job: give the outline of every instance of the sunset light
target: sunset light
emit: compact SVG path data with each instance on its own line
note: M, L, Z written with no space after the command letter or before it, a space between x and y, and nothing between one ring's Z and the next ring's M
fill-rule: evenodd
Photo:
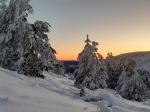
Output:
M50 34L49 32L49 37L52 42L52 44L56 50L58 59L63 60L76 60L79 52L81 52L84 45L84 41L88 33L91 40L94 40L100 43L99 48L99 52L105 57L108 51L111 51L115 55L122 53L140 51L150 51L150 43L149 45L150 39L150 12L149 14L150 6L150 1L148 0L133 0L94 0L74 0L76 1L68 0L63 1L59 0L45 0L45 2L41 2L41 0L31 0L32 4L35 9L34 14L30 17L29 21L33 21L36 19L41 19L50 23L52 27Z

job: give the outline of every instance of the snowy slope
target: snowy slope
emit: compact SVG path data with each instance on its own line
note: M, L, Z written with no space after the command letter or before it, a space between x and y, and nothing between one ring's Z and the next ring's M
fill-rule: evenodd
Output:
M65 96L55 92L56 91L61 93L61 89L63 95L64 91L68 91L70 89L65 85L65 83L63 88L63 79L61 84L58 79L60 78L51 77L54 81L49 80L51 79L44 80L40 79L36 79L28 78L22 75L18 75L14 72L12 72L2 69L0 69L0 112L91 112L96 110L96 106L90 104L78 99L76 99L73 97ZM57 86L58 82L60 83L59 85L58 84ZM68 89L68 90L66 90L65 89L65 88ZM66 81L67 83L69 82L67 81Z
M36 79L27 77L22 75L18 75L17 73L6 70L0 68L0 112L96 112L97 107L96 103L90 102L85 102L84 100L95 98L97 99L102 98L104 103L103 106L104 106L108 109L107 110L103 112L150 112L150 107L145 105L142 104L144 103L139 103L126 100L120 97L115 91L111 90L106 90L100 89L94 92L87 89L86 96L82 98L79 97L79 91L77 88L73 87L73 81L68 79L51 73L52 74L45 73L46 77L46 79Z

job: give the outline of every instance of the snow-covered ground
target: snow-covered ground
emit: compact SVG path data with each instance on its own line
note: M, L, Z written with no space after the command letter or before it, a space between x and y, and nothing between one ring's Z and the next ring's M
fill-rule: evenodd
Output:
M46 77L46 79L37 79L28 77L21 75L19 75L15 72L13 72L3 69L0 68L0 112L96 112L97 108L96 103L88 102L83 101L89 99L89 100L94 98L98 99L102 99L102 102L100 102L100 105L105 107L106 112L150 112L150 107L142 103L132 102L124 99L119 96L115 91L111 90L104 90L100 89L94 92L92 91L87 90L86 95L85 97L81 98L79 96L79 91L77 88L73 87L73 81L68 79L51 73L52 74L45 73Z
M15 72L11 72L0 68L0 112L92 112L96 110L96 106L92 105L94 104L87 103L79 99L77 99L73 97L73 93L77 93L79 91L73 87L72 86L73 83L69 80L56 77L54 77L54 75L49 76L46 80L29 78L25 76L16 74ZM71 90L72 92L69 91Z

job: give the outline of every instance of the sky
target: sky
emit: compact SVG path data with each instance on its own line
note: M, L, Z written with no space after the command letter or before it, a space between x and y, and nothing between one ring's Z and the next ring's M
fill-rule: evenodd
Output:
M34 10L33 15L30 15L29 20L30 22L34 22L35 20L39 20L46 21L50 23L52 27L51 32L47 35L49 35L51 46L56 49L57 53L57 58L61 60L76 60L79 53L83 50L85 43L86 35L89 34L90 39L93 41L97 41L99 44L98 48L100 53L105 57L107 54L107 52L111 52L116 55L129 52L144 51L150 51L150 0L31 0L31 4Z

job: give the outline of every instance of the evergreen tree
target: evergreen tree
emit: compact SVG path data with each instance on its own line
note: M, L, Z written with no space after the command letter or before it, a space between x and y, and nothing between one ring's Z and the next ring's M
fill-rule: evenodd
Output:
M97 53L98 49L97 47L98 43L94 41L92 43L90 40L88 36L87 37L87 38L85 42L86 44L83 51L79 54L78 58L79 62L79 68L77 72L77 75L75 77L76 80L75 85L76 86L79 88L85 87L92 90L100 88L106 88L107 86L106 81L108 77L106 73L104 62L102 57L98 52Z
M139 73L143 81L147 87L146 95L146 99L150 99L150 74L147 70L143 69L138 69L138 73Z
M117 85L117 81L119 77L119 75L117 71L117 67L115 63L114 64L114 59L112 58L114 58L112 53L110 53L112 52L108 53L105 61L106 65L106 71L108 75L109 79L107 81L108 88L115 89Z
M122 91L124 92L124 90L121 90L125 88L123 87L127 85L125 84L127 84L130 77L128 77L126 72L125 67L123 67L123 71L122 71L118 81L117 80L117 85L116 90L119 91L120 94L123 94Z
M131 77L129 81L127 83L124 89L123 88L124 92L122 90L122 94L121 95L125 98L129 99L130 100L143 101L145 99L145 95L147 90L147 87L143 81L140 76L136 71Z
M23 62L23 57L24 53L27 53L28 49L30 49L32 44L30 40L32 39L33 35L32 27L31 26L27 21L27 15L33 11L31 6L29 4L29 0L11 0L8 7L4 10L2 11L2 15L0 19L0 36L1 40L0 49L1 49L0 54L0 63L3 68L6 68L12 70L17 70L19 63L21 63L22 60ZM26 46L25 44L26 42Z
M43 73L42 75L43 70L51 70L51 71L55 70L56 65L60 63L56 60L55 53L56 53L49 43L49 41L47 33L49 32L49 28L50 26L47 22L37 21L33 24L30 24L27 20L28 14L33 13L33 10L30 4L29 5L30 0L11 0L8 7L5 8L5 10L1 10L0 25L0 50L1 48L0 55L0 66L7 69L18 71L18 73L24 74L25 75L44 78Z
M143 69L138 69L138 73L139 73L144 82L147 86L149 89L150 91L150 74L147 70Z
M123 59L118 60L120 61L115 60L115 58L111 52L108 52L107 56L105 60L106 66L106 71L108 75L109 78L108 78L107 82L108 88L112 89L116 89L118 80L119 80L119 78L122 73L122 71L124 71L125 64L124 66L125 62L125 60Z
M52 66L56 63L57 63L56 56L55 57L56 52L51 46L49 42L49 39L47 34L45 34L49 32L49 27L50 27L49 23L40 21L36 21L32 26L34 30L35 34L34 33L35 43L33 46L33 48L36 53L40 59L41 62L42 60L43 68L43 69L47 70L51 70L55 67Z
M127 61L127 64L124 70L119 78L117 89L120 95L125 98L130 100L143 101L145 98L146 90L147 92L147 87L143 81L142 78L137 71L136 66L136 65L135 61L131 60L130 59L128 63Z
M64 75L65 71L65 69L63 63L60 62L56 60L56 55L55 57L56 52L55 49L54 49L51 47L49 39L47 34L45 34L49 32L49 27L52 27L48 24L50 23L40 21L36 21L32 26L34 30L35 34L34 37L36 41L36 45L35 43L34 48L36 52L36 53L40 59L41 62L42 60L42 64L43 70L49 71L49 70L55 73L62 75Z

